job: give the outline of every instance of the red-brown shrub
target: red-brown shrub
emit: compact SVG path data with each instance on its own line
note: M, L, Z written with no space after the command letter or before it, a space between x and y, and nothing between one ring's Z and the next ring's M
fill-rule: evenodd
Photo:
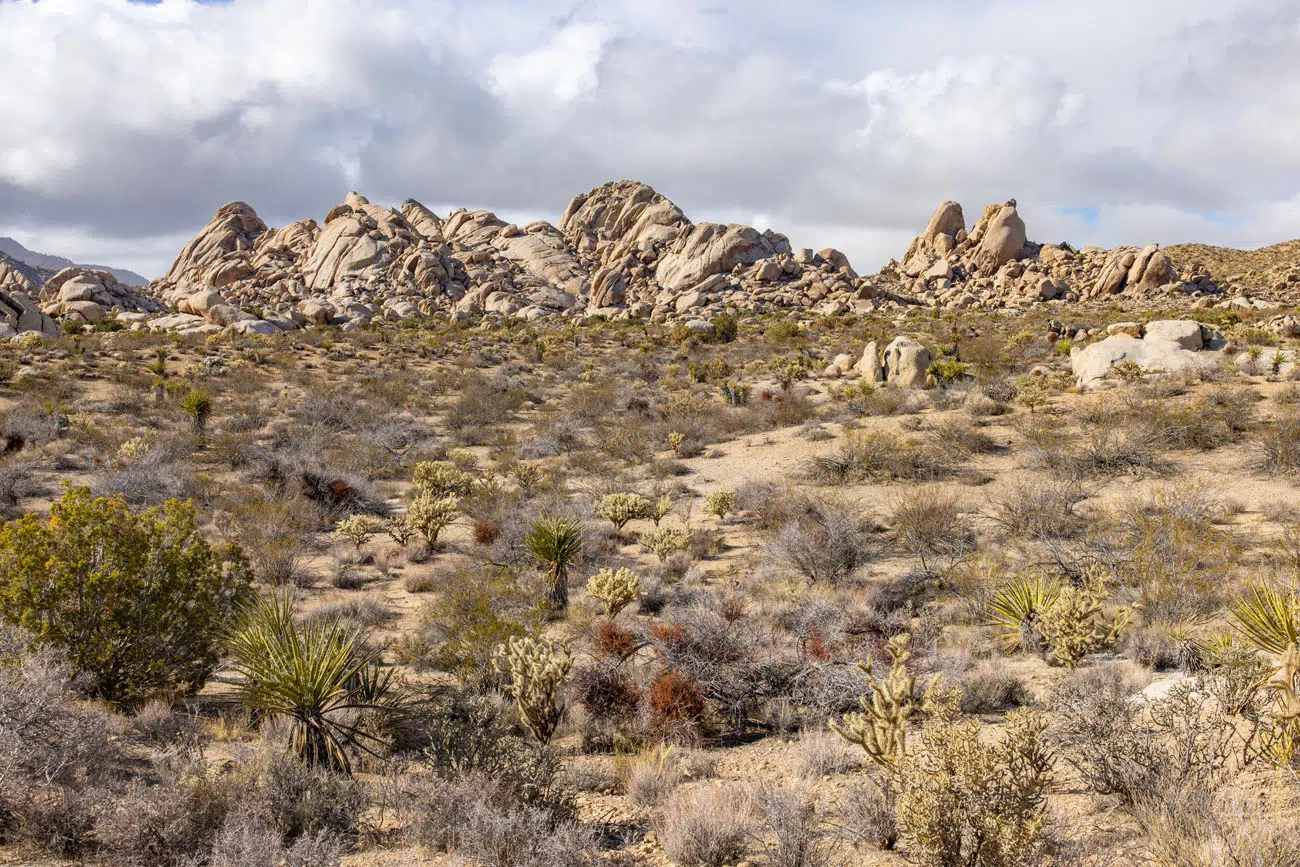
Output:
M631 717L637 713L642 697L641 692L626 673L619 669L598 665L581 669L574 677L573 683L579 702L591 717L604 721L616 721Z
M694 727L703 717L705 710L704 698L699 685L693 678L670 669L659 672L651 683L648 701L652 729L661 733L677 732Z
M593 644L593 652L598 658L607 659L622 659L634 653L638 648L638 643L635 635L621 628L611 620L606 619L600 622L595 640Z
M487 545L491 544L497 540L501 533L501 528L499 524L491 521L479 521L474 524L473 531L473 537L476 543L480 545Z

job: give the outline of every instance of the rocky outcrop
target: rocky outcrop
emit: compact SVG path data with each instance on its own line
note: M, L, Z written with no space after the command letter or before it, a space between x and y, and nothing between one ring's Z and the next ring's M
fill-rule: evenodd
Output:
M1104 383L1114 367L1126 362L1134 363L1144 372L1175 372L1212 366L1220 356L1219 351L1204 351L1212 344L1202 325L1193 321L1165 320L1149 323L1144 327L1131 323L1131 327L1115 328L1105 339L1071 351L1071 367L1081 390L1095 388Z
M0 283L0 338L10 338L26 332L36 332L46 336L56 336L61 333L61 329L55 321L41 311L38 301L25 291L7 289Z
M904 336L898 336L884 350L884 366L885 380L888 384L906 388L924 388L927 381L928 369L933 360L931 353L924 345L914 339Z
M119 283L111 272L70 266L62 270L47 281L40 291L41 310L49 316L69 323L92 325L107 321L123 313L144 315L160 312L162 305L140 294L136 288Z

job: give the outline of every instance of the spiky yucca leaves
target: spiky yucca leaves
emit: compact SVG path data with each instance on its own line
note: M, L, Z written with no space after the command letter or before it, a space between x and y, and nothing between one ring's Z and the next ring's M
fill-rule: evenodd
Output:
M1300 595L1293 591L1284 591L1260 584L1251 588L1249 592L1236 600L1231 612L1236 628L1244 640L1261 651L1276 656L1281 656L1290 648L1300 645Z
M240 700L255 710L291 720L290 749L308 765L351 774L351 764L345 748L351 746L370 751L362 742L379 740L358 726L358 716L367 711L382 712L396 708L397 700L390 673L381 673L371 656L363 650L360 633L327 620L301 625L294 620L294 606L286 594L260 600L245 611L230 635L229 646L233 668L244 679L237 689Z
M564 707L560 700L561 688L572 666L572 655L566 650L548 642L525 637L511 638L497 649L493 662L495 669L509 677L508 690L515 699L517 708L524 723L540 744L544 746L549 742L563 715Z
M564 611L568 605L568 570L583 551L582 527L579 521L567 518L544 517L533 524L525 538L525 546L546 576L548 587L547 605L555 611Z
M1245 595L1237 599L1231 612L1237 631L1244 641L1252 647L1272 657L1272 666L1266 678L1257 684L1272 695L1274 703L1271 715L1273 723L1268 746L1274 758L1282 764L1292 764L1300 753L1300 595L1293 591L1284 591L1257 584Z
M1025 639L1027 632L1037 634L1038 625L1044 611L1055 602L1060 593L1060 586L1056 581L1039 574L1020 578L995 593L988 604L991 613L990 624L999 630L997 638L1005 652L1012 653L1025 649Z
M641 590L641 585L638 577L625 567L614 570L606 568L599 571L588 580L587 595L603 603L607 617L614 618L620 611L639 597Z

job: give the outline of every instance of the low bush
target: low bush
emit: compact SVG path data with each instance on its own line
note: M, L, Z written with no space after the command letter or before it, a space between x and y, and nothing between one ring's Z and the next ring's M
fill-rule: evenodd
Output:
M754 802L742 788L717 784L677 792L668 798L651 822L667 856L682 867L721 867L741 861L750 851L752 844Z

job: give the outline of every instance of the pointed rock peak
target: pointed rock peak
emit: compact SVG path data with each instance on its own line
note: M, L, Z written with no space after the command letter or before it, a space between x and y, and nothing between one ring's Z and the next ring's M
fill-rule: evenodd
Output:
M243 201L234 201L222 206L213 217L212 224L228 224L241 233L247 235L256 235L267 230L267 226L259 217L253 207Z

